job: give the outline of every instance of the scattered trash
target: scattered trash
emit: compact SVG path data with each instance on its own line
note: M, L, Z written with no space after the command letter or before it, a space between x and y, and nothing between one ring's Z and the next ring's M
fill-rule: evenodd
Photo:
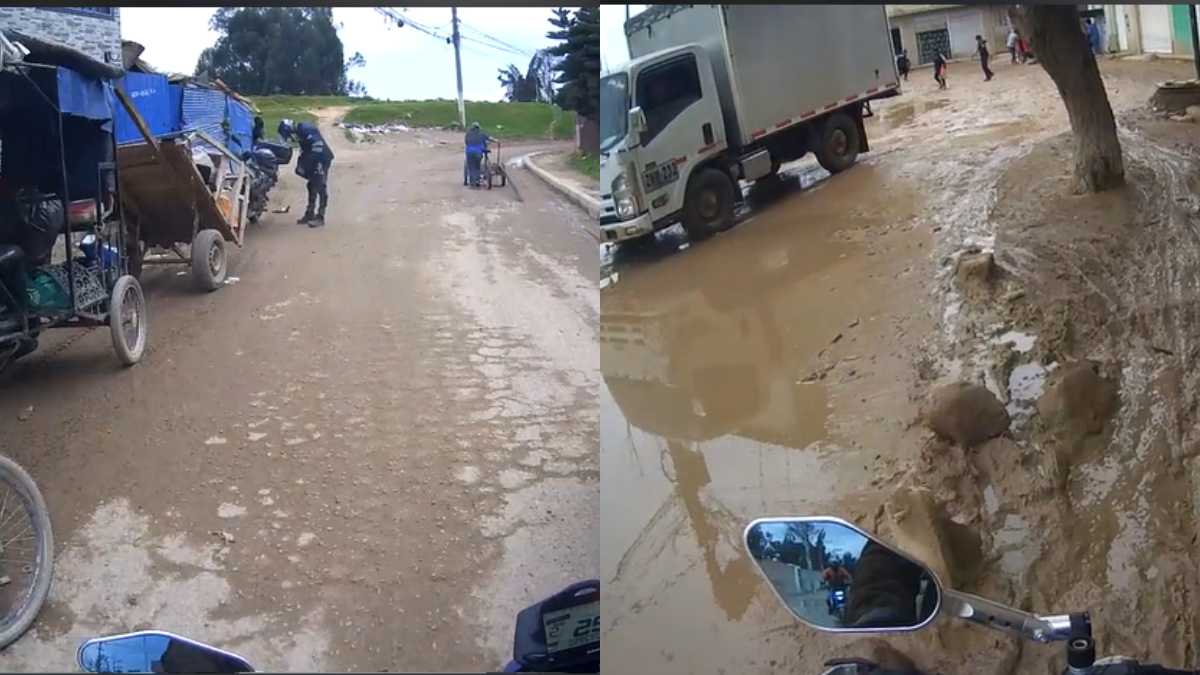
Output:
M227 439L221 436L212 436L205 440L205 445L213 446L214 445L224 445L227 443Z
M397 133L402 133L411 131L410 127L404 124L394 123L382 125L367 125L339 123L339 126L355 135L373 135Z
M290 212L290 204L282 207L278 207L271 209L271 213L278 214L285 214Z
M619 281L619 273L615 272L610 275L601 279L600 282L600 289L605 289L613 285Z
M231 285L237 283L241 278L236 276L231 276L226 278L226 279L223 283L226 285Z
M34 411L34 406L26 406L18 415L18 420L22 422L27 421L32 415Z
M12 581L11 577L7 575L2 575L4 576L0 576L0 587L9 585Z
M215 536L223 540L224 544L233 544L235 541L235 536L227 532L221 531L211 531L209 535Z

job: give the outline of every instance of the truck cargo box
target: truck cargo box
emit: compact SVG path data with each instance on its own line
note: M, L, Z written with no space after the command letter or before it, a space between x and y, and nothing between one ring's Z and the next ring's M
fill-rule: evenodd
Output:
M625 27L631 60L673 47L693 43L701 45L709 56L716 78L730 146L746 145L802 119L899 86L885 5L655 5L628 21Z

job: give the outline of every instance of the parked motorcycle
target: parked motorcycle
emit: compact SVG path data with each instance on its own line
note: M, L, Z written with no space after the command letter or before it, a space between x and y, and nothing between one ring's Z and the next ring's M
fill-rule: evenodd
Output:
M501 671L508 673L599 673L599 581L592 580L576 584L523 610L518 614L514 636L513 660ZM77 662L81 670L88 673L238 674L255 672L253 666L240 656L185 637L164 631L144 630L125 634L91 639L81 645L77 653Z
M747 551L782 604L801 621L820 630L839 633L880 633L916 631L929 625L940 612L947 611L964 620L1039 643L1065 642L1068 668L1063 675L1193 675L1193 671L1175 670L1118 657L1098 659L1089 614L1085 612L1046 616L1036 615L980 597L944 587L926 565L900 552L847 521L831 516L760 518L747 525L744 539ZM797 540L822 542L822 550L814 552L816 557L832 555L835 547L839 558L846 559L855 583L847 594L844 621L832 621L818 599L815 603L800 581L812 573L813 552L798 546L802 553L790 556L785 550L782 562L764 556L762 541L785 541L785 534L806 535ZM824 675L890 675L876 664L863 659L847 658L827 662Z
M249 223L257 223L267 208L270 192L279 181L279 166L290 164L293 151L292 147L286 143L271 141L260 141L253 149L243 153L242 160L246 163L249 182L249 200L247 211Z

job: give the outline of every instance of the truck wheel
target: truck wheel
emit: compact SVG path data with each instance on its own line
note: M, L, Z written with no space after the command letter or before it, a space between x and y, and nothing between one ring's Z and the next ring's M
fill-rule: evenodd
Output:
M853 119L844 113L838 112L829 117L822 126L820 145L815 154L819 164L833 175L851 167L856 161L861 141L858 128Z
M734 186L728 175L720 170L710 168L701 170L689 183L686 196L682 224L690 239L697 241L705 239L732 227L734 218Z

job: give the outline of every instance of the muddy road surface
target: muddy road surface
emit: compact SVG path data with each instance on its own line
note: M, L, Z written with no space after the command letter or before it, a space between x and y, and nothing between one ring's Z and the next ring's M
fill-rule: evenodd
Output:
M598 454L595 421L598 385L596 255L582 215L521 169L511 170L513 189L469 191L461 186L460 138L421 130L354 144L327 124L325 134L337 151L326 227L313 230L293 222L303 212L304 186L287 170L274 203L291 205L290 215L269 215L232 257L231 284L210 295L198 295L182 269L146 275L150 314L149 352L132 370L118 368L105 331L55 336L5 378L0 403L7 439L4 450L33 472L52 511L58 547L54 591L34 629L0 657L3 671L72 671L78 642L145 622L241 653L260 669L286 671L433 671L494 669L510 654L513 619L523 606L597 572Z
M946 502L949 518L981 544L971 571L953 570L956 584L1046 614L1091 609L1109 645L1182 668L1181 650L1137 632L1166 630L1117 612L1105 597L1184 597L1186 583L1140 586L1129 523L1139 512L1136 503L1100 523L1064 508L1038 484L1036 460L1006 466L1000 451L1037 453L1039 439L1020 436L982 461L933 442L916 420L932 387L959 379L984 379L990 347L1035 339L972 319L970 306L952 281L958 254L995 246L997 184L1017 161L1068 128L1061 101L1041 68L997 63L995 80L986 83L974 62L950 66L948 91L937 91L929 69L914 71L902 97L881 103L867 126L875 149L851 170L832 178L805 160L789 168L783 188L754 196L758 207L731 232L693 247L676 231L663 232L652 245L604 250L601 308L601 468L603 475L601 546L606 668L674 673L819 673L825 658L904 654L923 668L978 673L1059 672L1062 647L1025 645L943 618L925 633L887 639L824 635L800 626L777 602L739 542L745 524L755 516L828 513L848 518L899 542L922 536L891 515L902 511L893 491L926 489ZM1106 60L1100 65L1116 110L1143 106L1159 80L1188 77L1188 64ZM1068 590L1054 574L1089 536L1101 541L1093 579L1072 572ZM1038 184L1038 164L1021 165L1025 184ZM1174 606L1145 601L1135 605L1147 613ZM1016 405L1022 392L1000 391Z

